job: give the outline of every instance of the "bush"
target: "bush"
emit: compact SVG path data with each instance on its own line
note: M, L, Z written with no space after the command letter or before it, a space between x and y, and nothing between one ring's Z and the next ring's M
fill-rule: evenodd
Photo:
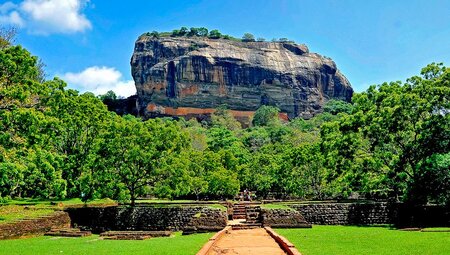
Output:
M9 202L10 198L11 197L6 197L8 196L4 197L0 196L0 204L7 204Z
M222 37L222 35L216 28L215 30L211 30L208 37L212 39L218 39Z
M255 40L255 39L254 35L249 33L245 33L242 38L242 41L245 42L254 42Z
M279 118L278 115L280 111L277 107L263 105L259 108L256 111L252 121L253 126L267 126L275 124L279 122Z

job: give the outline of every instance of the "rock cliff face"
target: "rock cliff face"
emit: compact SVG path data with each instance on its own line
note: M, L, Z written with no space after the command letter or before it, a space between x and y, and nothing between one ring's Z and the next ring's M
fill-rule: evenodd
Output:
M156 38L149 36L142 36L136 41L134 52L131 61L132 73L137 90L139 114L149 117L165 115L191 117L211 114L217 106L225 104L237 118L248 118L262 105L271 105L280 108L284 117L292 118L297 117L309 118L320 112L325 102L332 98L350 101L353 91L349 82L338 70L334 61L315 53L310 53L306 45L283 42L242 42L220 39L173 37Z

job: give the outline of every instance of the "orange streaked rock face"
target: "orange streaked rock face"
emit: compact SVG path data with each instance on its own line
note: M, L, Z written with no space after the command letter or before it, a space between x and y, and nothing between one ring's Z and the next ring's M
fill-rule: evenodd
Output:
M353 91L349 82L338 70L333 60L315 53L310 53L306 45L284 42L239 42L230 40L193 37L163 37L159 38L143 35L136 41L134 53L131 60L132 73L137 91L139 112L150 117L158 114L176 116L210 115L218 107L225 104L236 117L249 118L262 105L270 105L278 107L281 111L280 118L287 120L297 117L310 118L321 111L324 104L331 98L350 101Z
M162 106L151 103L149 103L146 108L147 111L158 115L165 115L181 117L194 116L199 115L203 115L208 116L215 112L215 108L201 108L185 107L181 107L175 108ZM256 111L246 111L230 110L230 113L238 120L243 121L241 122L250 121L253 117ZM279 113L279 118L284 121L288 121L289 119L287 113Z

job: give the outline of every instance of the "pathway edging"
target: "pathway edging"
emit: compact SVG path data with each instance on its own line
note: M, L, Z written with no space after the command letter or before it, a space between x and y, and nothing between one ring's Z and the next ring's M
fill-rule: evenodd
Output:
M210 250L215 243L226 233L231 229L231 226L226 226L225 228L218 232L212 237L207 242L196 255L206 255Z
M288 240L284 237L275 232L272 228L268 227L264 227L264 228L267 232L280 246L288 255L301 255L301 254L296 248L294 244L293 244Z

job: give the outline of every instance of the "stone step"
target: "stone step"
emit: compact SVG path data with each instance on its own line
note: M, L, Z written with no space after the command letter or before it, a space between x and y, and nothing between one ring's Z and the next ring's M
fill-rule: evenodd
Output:
M71 237L83 237L92 235L93 234L89 231L81 231L80 229L76 228L70 229L72 228L68 228L64 229L52 229L46 233L44 234L47 236L52 236Z
M261 224L253 223L247 224L248 223L244 224L240 224L232 225L232 230L241 230L248 229L261 228Z
M148 239L154 237L167 237L171 236L172 232L170 231L108 231L100 234L100 235L103 239L112 240L143 240Z

